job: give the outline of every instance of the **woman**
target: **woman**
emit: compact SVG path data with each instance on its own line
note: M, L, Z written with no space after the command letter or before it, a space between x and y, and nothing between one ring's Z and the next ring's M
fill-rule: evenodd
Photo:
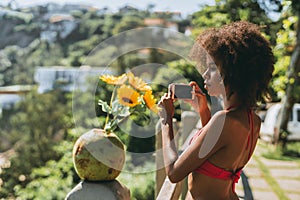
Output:
M211 200L226 199L239 199L234 190L234 185L238 180L242 169L248 162L258 141L261 120L253 111L257 103L268 96L268 84L271 78L274 67L274 57L269 43L261 34L258 26L244 21L239 21L217 28L207 30L199 35L191 52L192 58L197 61L199 69L205 67L205 71L203 75L205 87L209 95L222 98L224 105L224 110L218 112L211 117L206 97L194 81L189 84L196 86L196 97L194 101L190 102L193 108L199 112L203 128L193 137L188 148L179 156L174 141L172 119L174 112L173 100L168 93L162 97L159 103L163 137L163 153L167 176L173 182L178 182L188 176L189 190L192 199ZM206 50L207 55L203 56Z

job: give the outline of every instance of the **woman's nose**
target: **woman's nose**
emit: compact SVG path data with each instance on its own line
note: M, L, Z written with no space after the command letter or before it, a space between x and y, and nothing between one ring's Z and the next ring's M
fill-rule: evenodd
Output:
M202 75L203 78L206 79L208 78L208 69L206 69L206 70Z

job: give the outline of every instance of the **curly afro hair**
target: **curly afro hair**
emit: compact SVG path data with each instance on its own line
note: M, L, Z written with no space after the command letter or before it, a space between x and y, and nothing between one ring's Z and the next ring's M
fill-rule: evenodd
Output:
M230 88L230 94L236 92L242 102L244 102L246 107L252 107L256 106L258 102L269 98L268 86L271 79L274 68L274 56L270 44L261 33L259 28L257 25L244 21L238 21L230 24L221 26L222 27L208 29L199 35L194 46L191 51L191 56L197 63L205 63L206 56L207 52L211 58L214 60L223 78L224 84Z

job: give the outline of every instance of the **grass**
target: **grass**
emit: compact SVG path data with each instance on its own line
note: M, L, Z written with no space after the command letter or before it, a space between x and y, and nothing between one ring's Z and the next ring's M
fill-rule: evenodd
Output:
M292 143L288 143L285 150L282 149L279 145L275 145L264 143L259 143L260 147L262 147L264 150L262 154L262 156L268 159L278 160L291 161L297 161L300 165L300 142L290 142Z
M260 155L265 158L273 160L291 161L295 161L299 163L299 167L300 165L300 142L298 142L288 143L285 150L283 150L280 146L262 142L263 141L259 141L258 146L260 150L261 154ZM286 196L287 192L282 189L272 175L271 175L269 167L264 164L261 160L258 155L253 155L254 160L256 161L258 166L263 173L264 178L271 188L273 192L277 195L280 200L287 200L290 199Z
M285 193L281 188L276 181L271 175L269 170L262 162L258 157L254 155L255 156L253 156L259 167L263 173L263 175L266 181L269 185L274 193L278 196L280 200L289 200L289 199L285 194Z

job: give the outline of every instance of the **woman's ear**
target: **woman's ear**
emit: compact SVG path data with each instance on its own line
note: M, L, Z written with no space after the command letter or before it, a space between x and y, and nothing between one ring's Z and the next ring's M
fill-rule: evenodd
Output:
M220 73L218 77L219 84L223 85L224 83L223 77Z

